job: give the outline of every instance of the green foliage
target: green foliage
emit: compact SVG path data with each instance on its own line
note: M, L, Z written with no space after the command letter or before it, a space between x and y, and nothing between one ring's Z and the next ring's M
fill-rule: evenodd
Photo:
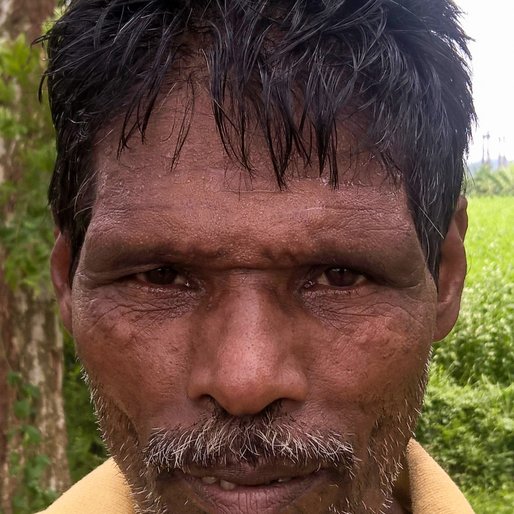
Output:
M514 502L514 487L512 477L510 481L502 485L500 489L494 491L477 488L473 488L467 491L467 497L477 514L512 514Z
M9 215L0 217L0 238L7 255L3 265L6 280L12 288L27 286L37 294L49 289L48 261L52 240L52 225L46 200L46 193L55 157L52 127L47 102L39 103L36 92L43 69L42 52L38 49L31 49L22 34L16 40L2 43L0 49L0 137L6 144L11 161L9 167L13 176L0 185L0 212L5 213L8 207Z
M39 397L39 389L31 384L25 382L19 373L9 371L8 382L15 392L16 398L13 410L16 422L8 434L9 441L15 439L20 442L23 449L23 456L16 451L11 451L8 456L9 466L9 471L12 476L22 476L21 484L14 493L11 500L14 511L19 514L29 514L46 506L56 498L57 494L53 491L42 488L40 484L42 477L50 463L48 457L37 453L37 448L41 440L41 434L38 428L34 426L35 404Z
M44 508L53 502L59 495L54 491L42 489L40 485L41 478L46 469L50 464L48 457L44 455L35 455L22 465L11 460L9 468L14 469L17 475L21 474L23 478L23 489L15 493L11 500L13 510L18 514L30 514Z
M425 410L416 434L438 461L465 490L478 486L492 490L498 490L504 484L508 484L514 475L514 384L505 387L491 383L484 379L472 385L457 385L440 366L434 366L425 403Z
M511 165L494 171L489 165L483 165L468 182L468 194L471 196L514 196L514 165Z

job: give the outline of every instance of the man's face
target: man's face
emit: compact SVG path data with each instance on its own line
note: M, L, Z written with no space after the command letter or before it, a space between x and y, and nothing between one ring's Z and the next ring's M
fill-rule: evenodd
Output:
M377 512L390 495L391 484L420 407L430 346L438 327L436 289L425 263L402 188L384 180L384 170L367 154L340 165L349 169L336 190L307 169L297 169L283 192L278 190L257 136L253 148L256 166L254 179L226 157L217 136L207 100L198 101L191 127L176 168L170 171L175 144L171 128L176 114L165 106L154 119L145 145L135 140L118 161L115 137L108 136L97 146L97 198L70 292L57 285L65 324L72 333L91 385L107 443L133 488L142 511L178 513ZM69 254L63 238L58 239L54 260L54 277L66 276Z

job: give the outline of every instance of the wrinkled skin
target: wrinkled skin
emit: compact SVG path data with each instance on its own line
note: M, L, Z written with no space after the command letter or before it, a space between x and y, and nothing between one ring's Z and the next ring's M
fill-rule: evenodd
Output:
M255 136L253 180L225 155L217 136L207 99L197 100L191 128L175 170L169 171L175 136L170 136L175 107L165 104L155 117L145 144L134 140L118 161L116 131L102 139L97 146L97 198L72 285L67 281L70 256L66 236L58 235L52 261L52 272L64 323L76 340L79 355L91 381L107 443L131 483L141 511L179 513L218 512L245 513L310 512L403 512L387 498L421 403L431 342L445 336L455 322L466 267L462 241L466 228L465 205L461 201L443 246L438 290L427 269L402 187L386 182L378 161L365 154L348 163L351 172L335 190L312 170L299 167L283 192L275 184L266 155L259 152L259 138ZM155 431L192 430L212 418L249 428L267 416L273 427L287 426L300 440L305 432L336 435L353 449L353 469L314 460L301 465L273 457L239 461L233 454L204 468L187 461L182 470L146 468L143 453ZM237 484L234 490L221 489L219 479ZM285 477L298 477L285 483L267 483ZM202 482L204 476L217 478L215 485Z

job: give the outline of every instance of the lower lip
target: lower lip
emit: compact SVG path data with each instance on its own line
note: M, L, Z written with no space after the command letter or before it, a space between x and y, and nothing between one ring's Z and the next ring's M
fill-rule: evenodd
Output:
M284 511L289 505L299 502L302 496L324 489L324 487L336 481L330 480L329 473L325 471L319 471L303 477L293 478L287 482L281 483L275 482L268 485L252 486L238 485L235 489L228 491L224 490L217 484L206 484L200 479L178 472L174 473L174 478L186 484L192 492L192 496L199 501L199 507L207 512L235 512L243 514L273 514Z

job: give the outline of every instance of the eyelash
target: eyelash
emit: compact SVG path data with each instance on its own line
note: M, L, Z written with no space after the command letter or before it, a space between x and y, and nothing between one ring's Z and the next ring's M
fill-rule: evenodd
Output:
M153 290L164 289L168 290L173 289L193 289L193 283L189 275L185 272L176 268L173 266L164 265L129 275L123 278L124 281L133 282L137 283L139 287ZM171 271L176 274L176 276L182 279L181 283L176 284L176 280L161 284L152 282L144 276L153 272L157 272L160 270L164 270Z
M334 266L329 268L317 269L315 273L312 274L308 281L304 284L303 288L308 290L317 287L324 290L333 290L339 292L345 292L349 293L354 291L360 287L365 282L369 280L368 274L355 269L343 266ZM332 270L341 270L345 272L348 272L356 277L356 279L354 283L347 285L341 285L341 286L326 284L321 284L317 283L318 280Z
M333 292L338 295L345 294L354 294L370 279L367 274L356 269L339 265L339 266L324 267L317 266L310 271L306 281L304 280L301 288L303 291L325 293ZM197 282L193 280L189 273L172 265L163 265L135 273L124 278L127 280L136 283L140 287L149 290L174 290L178 292L180 290L193 290L197 288ZM165 278L164 283L153 282L148 279L148 274L159 272L170 273L175 275L175 279L172 281ZM336 274L332 279L342 278L344 283L344 273L350 273L350 281L354 278L356 279L352 283L339 285L335 284L330 284L330 278L327 278L327 273L335 270ZM338 272L342 272L341 277L336 276ZM325 277L324 283L318 283ZM176 278L180 279L180 283L176 283Z

